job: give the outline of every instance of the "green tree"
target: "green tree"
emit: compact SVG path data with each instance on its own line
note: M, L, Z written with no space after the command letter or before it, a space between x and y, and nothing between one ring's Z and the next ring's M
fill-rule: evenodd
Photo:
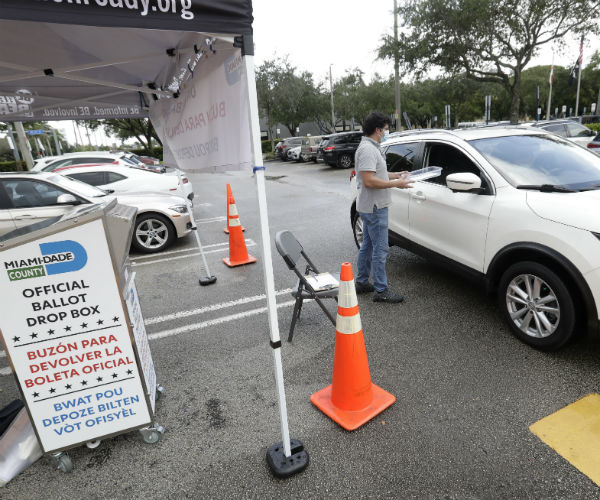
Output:
M311 73L306 71L298 73L296 68L291 64L287 58L278 58L266 62L258 68L256 77L259 111L262 117L267 119L269 127L279 123L286 125L292 135L296 135L296 129L302 122L311 121L321 113L322 100L319 95L320 87L315 85Z
M162 143L150 120L146 118L130 118L126 119L89 120L88 125L93 131L102 126L107 134L116 136L123 141L133 138L135 138L146 151L148 155L153 155L153 140L162 146Z
M467 78L483 82L500 84L510 97L510 120L514 123L518 122L521 96L522 72L541 47L553 42L564 43L565 36L579 33L595 34L599 32L598 12L600 0L407 0L398 10L406 31L400 36L397 45L392 36L384 36L378 57L392 59L398 54L402 64L414 74L421 74L430 67L437 67L452 75L464 73Z

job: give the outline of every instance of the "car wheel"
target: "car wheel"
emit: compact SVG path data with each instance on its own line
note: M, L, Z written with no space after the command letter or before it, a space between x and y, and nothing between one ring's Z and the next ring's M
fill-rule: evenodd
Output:
M363 240L363 222L358 212L355 212L352 217L352 227L355 243L359 249L361 245Z
M348 154L344 154L339 157L338 161L338 165L342 168L350 168L352 165L352 159L351 155Z
M303 162L307 162L309 160L308 155L304 154L301 154L300 157L300 161Z
M172 243L175 238L175 231L174 227L168 219L163 215L152 213L146 213L139 216L136 220L132 242L132 244L139 252L150 253L160 252Z
M313 157L312 161L316 164L318 161L316 157Z
M548 267L535 262L522 262L510 266L501 277L498 292L498 302L503 315L514 333L519 339L535 348L548 351L556 350L565 345L573 336L575 327L576 313L574 303L567 287L562 279Z

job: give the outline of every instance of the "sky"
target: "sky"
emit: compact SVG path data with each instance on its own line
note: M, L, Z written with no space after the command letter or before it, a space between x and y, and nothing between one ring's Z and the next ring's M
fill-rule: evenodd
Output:
M377 49L381 42L382 34L393 34L393 0L305 0L293 3L288 0L253 0L254 22L255 62L257 66L276 56L288 56L291 63L301 71L306 70L312 72L316 82L329 82L330 64L333 80L340 78L347 69L360 68L368 81L377 73L385 77L393 74L393 61L377 61ZM579 39L569 39L564 53L554 53L554 64L568 67L572 66L578 56ZM528 66L551 64L553 60L552 47L546 47ZM596 38L584 41L584 67L588 62L594 50L600 50L600 39ZM50 122L51 126L62 129L71 143L75 142L72 121ZM111 145L114 141L98 132L91 143ZM410 75L400 75L403 80L410 81ZM82 129L84 143L87 144L87 137Z
M257 65L276 56L289 55L290 62L300 70L310 70L317 81L329 81L329 65L333 63L332 74L334 80L342 76L347 69L358 67L364 72L368 82L376 72L386 77L394 73L393 61L375 61L382 34L393 34L393 0L304 0L292 3L285 0L253 0L255 56ZM565 54L555 54L554 64L571 67L579 54L579 39L570 40ZM584 42L584 67L595 50L600 50L600 40L596 38ZM552 47L547 47L528 66L552 64Z

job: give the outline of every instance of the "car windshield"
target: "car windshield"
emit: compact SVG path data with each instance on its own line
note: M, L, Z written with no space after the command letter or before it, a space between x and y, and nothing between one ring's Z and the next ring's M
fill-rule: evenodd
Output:
M108 195L105 191L80 181L57 174L48 177L48 180L68 190L72 191L85 197L92 198L100 197Z
M575 144L552 135L521 135L478 139L469 141L513 186L528 185L548 185L565 187L573 190L600 189L600 157Z

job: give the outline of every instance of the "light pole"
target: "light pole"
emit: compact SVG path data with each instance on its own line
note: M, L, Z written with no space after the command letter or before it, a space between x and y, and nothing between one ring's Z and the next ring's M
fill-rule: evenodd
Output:
M401 126L401 102L400 98L399 75L399 65L398 42L398 34L397 11L397 0L394 0L394 9L393 13L394 17L394 59L395 81L395 110L396 130L400 130Z
M336 130L335 127L335 123L334 102L333 91L332 76L332 72L331 70L332 64L330 64L329 71L330 82L331 100L331 117L333 130L334 134Z

